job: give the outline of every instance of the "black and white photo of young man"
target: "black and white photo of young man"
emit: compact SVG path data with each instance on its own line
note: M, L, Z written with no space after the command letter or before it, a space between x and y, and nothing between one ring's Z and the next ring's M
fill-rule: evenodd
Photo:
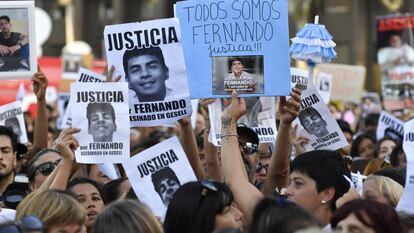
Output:
M115 121L115 112L113 106L109 103L89 103L87 106L87 111L86 116L88 120L88 132L93 138L93 142L113 142L113 135L117 128Z
M318 138L320 138L327 135L329 132L327 128L327 123L316 109L312 107L308 107L308 108L301 110L298 117L302 126L308 133L317 137Z
M152 174L151 176L155 191L158 193L163 202L167 208L169 204L175 193L180 187L181 186L180 182L178 178L172 169L168 167L166 167Z

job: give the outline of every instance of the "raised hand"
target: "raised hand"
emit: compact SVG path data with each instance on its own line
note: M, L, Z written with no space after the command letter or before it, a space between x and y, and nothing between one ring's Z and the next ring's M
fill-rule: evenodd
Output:
M46 77L42 71L40 71L40 67L38 67L38 69L39 71L33 75L31 79L33 87L33 90L37 98L38 102L41 101L45 101L45 96L48 83L48 81Z
M62 157L64 160L73 161L75 160L75 157L73 151L77 148L79 147L79 143L73 135L74 134L80 132L80 128L65 128L58 137L53 144L54 144L54 148L60 152Z
M287 101L286 97L282 96L280 99L279 108L279 113L281 117L281 121L286 124L291 124L295 118L299 115L300 109L300 105L301 99L300 94L301 96L301 91L297 88L292 88L292 92L290 94L291 99L290 97Z
M109 71L107 76L106 77L105 82L117 82L121 79L121 75L119 75L113 79L112 78L115 68L113 65L112 65Z
M231 104L223 111L222 116L222 121L225 119L230 119L233 121L237 122L238 119L246 113L246 106L245 102L243 98L239 98L236 91L234 89L232 93Z

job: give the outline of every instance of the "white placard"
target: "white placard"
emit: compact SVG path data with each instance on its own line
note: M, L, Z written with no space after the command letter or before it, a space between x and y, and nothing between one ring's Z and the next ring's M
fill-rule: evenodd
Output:
M28 141L25 123L23 114L21 106L21 101L17 101L6 105L0 106L0 125L4 125L11 128L16 135L18 135L19 141L21 143L27 143Z
M104 32L106 52L109 67L115 66L115 76L119 75L129 83L130 99L130 118L131 126L155 126L175 124L175 122L185 116L190 115L192 111L189 91L188 87L186 70L181 42L181 34L178 19L162 19L150 21L106 26Z
M129 138L130 134L128 104L128 88L126 83L96 83L93 85L86 83L76 82L71 84L71 99L70 99L72 111L72 123L73 127L81 128L81 132L75 135L80 145L78 149L75 151L76 161L80 163L120 163L129 157L130 143Z
M383 138L385 136L393 138L400 137L402 138L404 133L404 122L391 114L385 111L381 111L380 117L378 121L378 124L376 134L378 140Z
M301 110L299 116L294 120L293 125L298 125L297 134L309 139L309 143L305 144L305 150L308 151L322 149L335 150L344 147L348 144L338 124L323 101L322 98L314 86L312 81L309 81L306 90L302 91L301 98ZM308 73L306 70L292 69L291 71L291 75L307 77ZM293 87L295 84L291 83Z
M246 114L241 117L237 123L242 123L251 128L258 134L260 144L261 143L274 143L276 139L277 130L275 120L275 97L246 97L244 98L246 105ZM223 101L225 99L216 99L216 101L208 106L209 110L209 117L211 120L211 129L209 135L209 142L216 146L220 146L221 138L221 114L225 107Z
M329 103L332 89L332 75L327 73L319 72L318 74L317 83L316 87L324 102L327 104Z
M152 147L147 149L125 161L123 166L133 188L139 199L150 207L156 216L164 219L167 207L177 189L182 185L191 181L196 181L195 175L179 142L177 137L174 136Z

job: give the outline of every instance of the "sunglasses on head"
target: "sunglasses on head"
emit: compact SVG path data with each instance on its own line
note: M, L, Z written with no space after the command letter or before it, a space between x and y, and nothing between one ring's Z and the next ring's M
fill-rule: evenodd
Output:
M33 215L28 215L30 216L24 216L22 220L11 223L2 227L0 227L0 233L23 233L40 232L44 232L43 224L41 220L37 217Z
M56 160L58 161L52 162L46 162L41 164L37 166L34 172L35 175L38 170L43 176L47 176L51 174L59 163L60 163L61 159Z
M210 191L214 191L214 192L218 191L217 187L215 185L212 181L208 179L205 179L200 182L200 183L203 188L202 191L202 196L206 196L209 190Z
M256 167L256 173L258 173L262 171L262 169L266 169L265 170L267 174L268 170L269 164L264 165L259 162Z
M247 142L245 143L239 143L239 144L242 148L243 152L246 154L253 154L258 152L258 144Z

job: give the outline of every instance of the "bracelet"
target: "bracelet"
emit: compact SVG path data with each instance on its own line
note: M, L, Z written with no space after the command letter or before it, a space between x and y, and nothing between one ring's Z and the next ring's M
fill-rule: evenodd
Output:
M239 136L236 134L228 134L224 135L221 135L221 138L230 137L234 136L238 138Z

